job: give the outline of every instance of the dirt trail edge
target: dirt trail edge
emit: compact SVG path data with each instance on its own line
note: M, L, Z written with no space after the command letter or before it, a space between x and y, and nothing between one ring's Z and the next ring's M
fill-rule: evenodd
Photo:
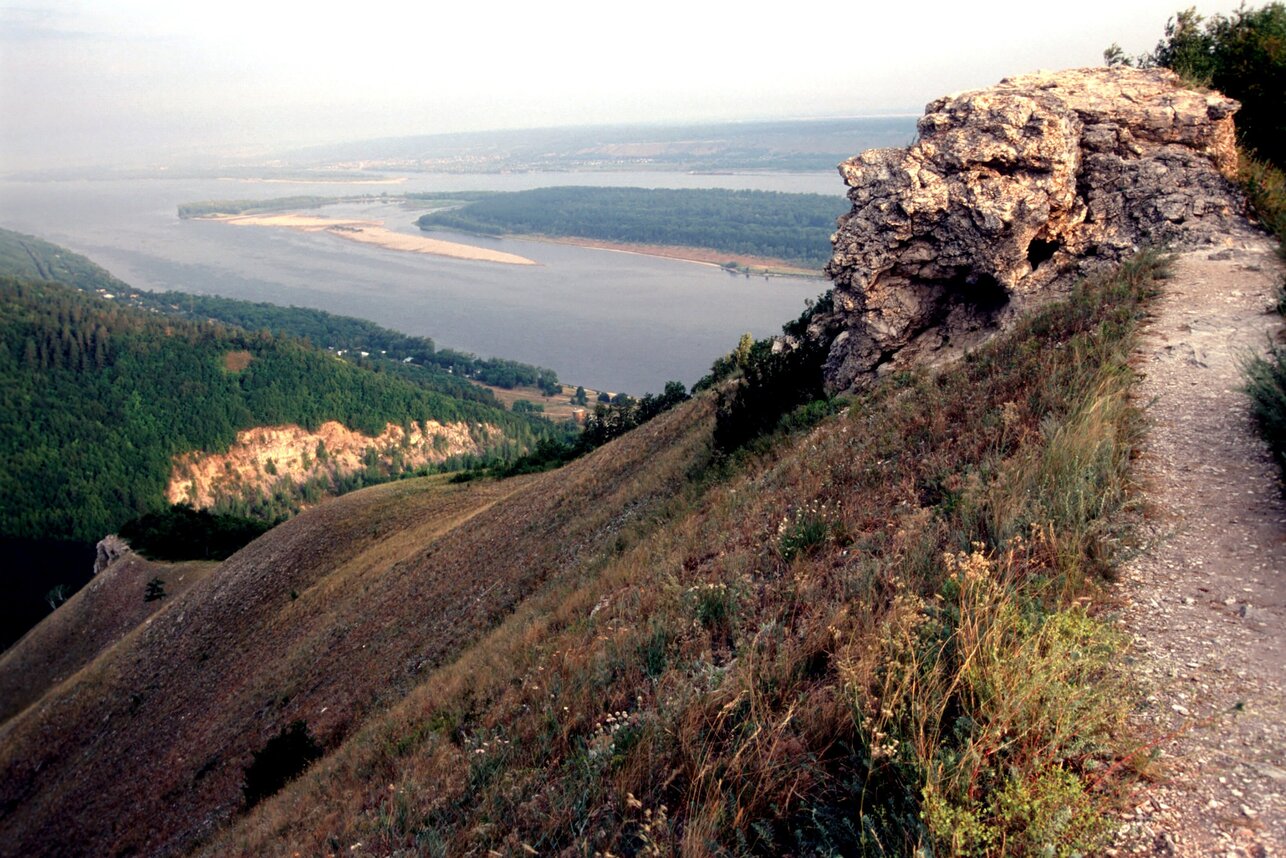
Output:
M1124 626L1135 642L1130 657L1148 701L1137 717L1140 736L1162 737L1156 747L1161 756L1147 770L1157 781L1138 790L1125 814L1112 855L1235 856L1286 855L1286 513L1273 464L1251 421L1240 365L1251 352L1262 353L1282 322L1271 309L1284 270L1268 239L1245 234L1226 246L1179 254L1172 277L1164 283L1134 365L1143 375L1137 395L1147 409L1149 429L1136 470L1147 508L1143 550L1123 569L1119 588Z

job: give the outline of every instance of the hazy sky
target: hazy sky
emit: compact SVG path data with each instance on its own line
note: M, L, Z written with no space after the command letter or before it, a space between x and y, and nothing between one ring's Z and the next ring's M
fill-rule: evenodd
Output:
M590 123L852 115L877 112L918 112L926 101L947 92L987 85L1002 77L1043 68L1101 64L1102 49L1115 40L1133 54L1153 47L1168 16L1191 0L1088 0L1047 6L1026 0L976 2L722 2L655 0L648 2L418 2L278 3L271 0L101 0L97 2L0 0L0 171L33 167L166 162L205 153L261 153L288 146L407 134ZM1199 5L1204 14L1230 11L1237 2Z

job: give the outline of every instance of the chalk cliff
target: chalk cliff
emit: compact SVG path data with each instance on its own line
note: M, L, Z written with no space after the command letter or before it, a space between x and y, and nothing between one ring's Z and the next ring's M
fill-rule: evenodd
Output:
M990 88L948 96L930 103L918 125L918 139L908 148L869 150L839 165L853 208L840 219L827 272L834 282L834 310L813 320L811 335L830 337L826 380L832 389L848 389L879 373L913 362L939 360L979 341L1018 312L1068 288L1077 277L1146 246L1210 244L1243 229L1242 203L1230 179L1238 168L1232 117L1239 104L1219 94L1189 90L1168 70L1090 68L1011 77Z

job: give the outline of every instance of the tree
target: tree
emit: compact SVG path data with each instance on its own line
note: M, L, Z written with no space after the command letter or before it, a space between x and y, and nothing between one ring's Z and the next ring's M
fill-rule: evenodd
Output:
M162 599L167 595L164 590L164 582L160 577L155 577L147 583L144 599L145 603Z
M1167 21L1162 38L1151 52L1132 59L1115 43L1104 52L1105 63L1110 66L1164 67L1175 71L1195 85L1210 86L1243 103L1236 120L1244 144L1260 157L1279 166L1286 162L1286 93L1286 5L1275 1L1257 9L1240 8L1228 16L1217 14L1206 20L1193 7L1179 12Z
M45 600L49 606L51 611L55 610L68 599L67 584L59 584L46 593Z

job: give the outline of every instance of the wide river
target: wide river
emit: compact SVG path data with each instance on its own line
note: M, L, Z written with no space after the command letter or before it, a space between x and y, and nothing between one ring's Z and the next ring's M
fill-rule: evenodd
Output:
M88 181L0 182L0 226L41 237L84 254L130 284L147 290L175 290L315 308L368 319L399 331L433 338L439 345L553 368L565 382L636 394L660 390L667 380L695 381L747 331L759 337L775 332L829 285L823 279L743 277L709 266L632 254L523 240L434 235L515 253L538 262L534 267L456 260L378 248L323 234L177 218L178 204L209 199L257 199L308 194L326 196L418 191L515 190L558 185L601 185L655 187L716 187L841 194L845 190L836 172L706 175L639 173L410 174L397 184L312 184L259 181L142 179ZM388 228L420 235L413 222L420 212L392 201L325 209L321 212L383 220Z

